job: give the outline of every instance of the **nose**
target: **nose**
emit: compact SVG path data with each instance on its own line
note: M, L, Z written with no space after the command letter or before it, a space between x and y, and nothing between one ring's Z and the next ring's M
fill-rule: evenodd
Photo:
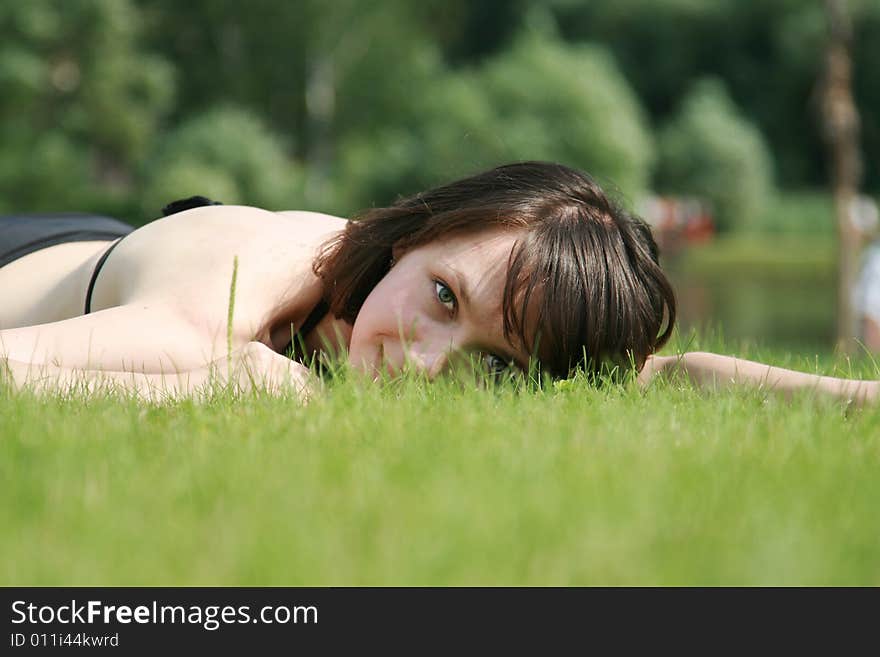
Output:
M456 337L449 332L447 328L434 322L413 320L406 328L401 324L398 328L397 339L385 341L386 371L393 376L399 373L406 367L425 376L431 381L446 370L450 363L451 357L455 350Z
M438 344L433 345L425 342L417 342L407 346L404 351L406 363L415 370L424 374L429 380L433 380L445 370L449 362L450 346L444 347Z

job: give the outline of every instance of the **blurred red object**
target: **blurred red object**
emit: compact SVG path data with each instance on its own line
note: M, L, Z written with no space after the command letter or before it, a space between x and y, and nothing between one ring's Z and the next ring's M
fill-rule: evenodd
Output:
M640 208L642 218L650 225L659 247L665 254L674 253L689 245L707 242L715 236L715 222L708 203L694 197L672 197L650 196L642 204Z

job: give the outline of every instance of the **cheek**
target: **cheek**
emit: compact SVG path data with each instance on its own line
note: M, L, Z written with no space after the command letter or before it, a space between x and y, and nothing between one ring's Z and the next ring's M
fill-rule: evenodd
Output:
M350 351L375 349L381 344L387 345L399 341L402 327L405 335L411 335L413 326L426 326L430 321L429 290L427 286L420 290L416 281L405 280L402 276L391 280L386 278L368 295L354 323Z
M377 361L379 355L373 318L369 308L364 304L353 325L348 350L349 363L357 369L370 370Z
M381 281L367 297L358 314L353 325L349 349L351 361L355 362L364 357L372 358L373 354L380 344L397 335L397 317L404 305L403 291L386 278Z

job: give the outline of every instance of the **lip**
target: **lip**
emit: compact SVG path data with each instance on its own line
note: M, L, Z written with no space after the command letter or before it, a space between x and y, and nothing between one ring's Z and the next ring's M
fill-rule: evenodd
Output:
M399 373L392 363L389 361L385 361L385 369L389 376L392 378L396 377Z
M384 357L384 346L381 342L378 347L377 353L373 363L372 364L373 381L376 382L381 379L381 368L383 363Z
M380 343L378 351L377 361L374 365L374 381L384 377L394 378L398 376L399 372L392 361L385 357L384 348L384 343Z

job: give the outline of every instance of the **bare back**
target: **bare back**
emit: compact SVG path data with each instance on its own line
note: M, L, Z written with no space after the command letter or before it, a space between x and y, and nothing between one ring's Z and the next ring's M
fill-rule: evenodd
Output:
M100 256L112 242L103 240L67 242L41 249L18 258L0 269L0 329L41 324L71 318L83 313L85 296L91 272Z
M185 211L154 221L126 236L111 253L103 266L94 287L90 315L83 316L83 303L93 268L111 242L85 242L53 246L30 254L0 269L0 328L3 337L12 343L30 329L14 329L57 321L76 333L77 328L101 329L102 363L109 368L132 356L132 344L148 343L156 349L133 349L145 357L140 364L157 372L169 362L182 369L201 366L225 352L230 291L234 258L238 258L238 266L232 334L235 347L256 339L274 347L267 338L282 325L300 324L321 296L321 285L310 269L321 244L346 227L346 219L309 212L272 212L245 206L209 206ZM113 322L113 309L134 308L148 316L153 307L183 318L198 338L176 339L170 324L164 331L162 322L133 325ZM85 358L64 350L67 367L86 367ZM280 305L289 305L288 317L277 316ZM107 331L114 331L114 339L108 339ZM142 329L143 335L129 335Z

